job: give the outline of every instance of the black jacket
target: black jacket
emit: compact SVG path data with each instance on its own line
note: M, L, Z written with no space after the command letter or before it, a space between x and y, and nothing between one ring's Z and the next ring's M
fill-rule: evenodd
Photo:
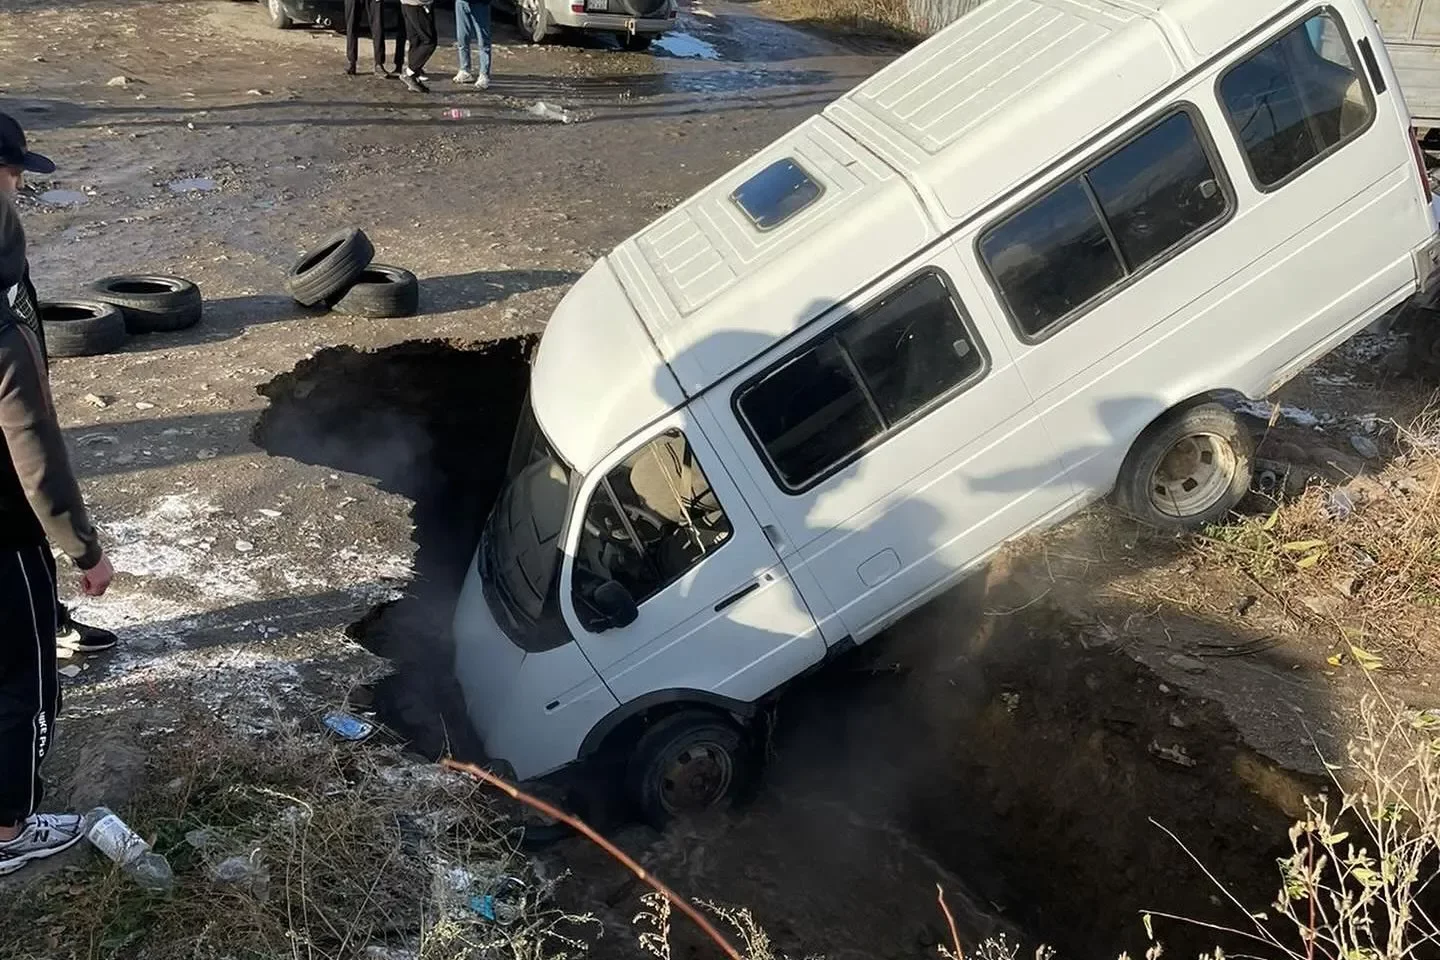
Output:
M43 334L34 288L30 282L24 234L12 202L0 196L0 550L28 548L49 539L85 570L97 564L101 556L99 540L89 519L68 456L50 393Z

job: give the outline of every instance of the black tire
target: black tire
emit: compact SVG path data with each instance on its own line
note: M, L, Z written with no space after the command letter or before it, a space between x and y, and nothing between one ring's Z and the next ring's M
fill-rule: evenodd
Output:
M564 822L542 819L538 813L527 808L515 828L516 846L524 852L536 852L577 835L574 829ZM584 794L573 790L529 783L520 785L526 792L545 800L576 817L585 820L589 815L589 804Z
M368 237L359 229L349 228L332 234L298 260L290 272L286 282L287 290L296 301L305 306L313 306L322 302L338 298L356 282L373 259L374 249Z
M646 821L659 829L676 819L727 806L749 778L753 761L743 731L723 716L705 711L685 711L660 719L639 738L628 765L627 784L631 798ZM688 783L677 782L676 771L692 770ZM723 770L716 767L717 760L725 766ZM709 766L695 767L698 762Z
M1207 403L1171 412L1147 429L1135 443L1122 468L1117 484L1116 499L1125 510L1149 525L1166 530L1194 530L1224 520L1247 493L1252 481L1255 445L1253 437L1236 414L1217 403Z
M401 268L379 264L372 264L361 273L359 279L333 304L332 309L339 313L357 317L380 318L413 316L419 309L419 283L414 274Z
M644 34L621 34L621 46L627 51L641 53L649 51L655 39L654 35Z
M120 308L129 334L178 331L192 327L201 319L203 304L200 289L192 282L178 277L159 275L123 275L104 278L89 285L88 292L95 299Z
M536 44L544 43L550 32L550 17L545 0L516 0L515 5L516 22L522 36L530 42Z
M48 356L58 358L91 356L111 353L121 348L126 343L127 333L124 319L119 309L111 304L87 300L67 300L40 303L39 310L45 336Z
M294 24L293 20L285 9L282 0L260 0L264 8L267 19L272 28L282 30L291 28Z

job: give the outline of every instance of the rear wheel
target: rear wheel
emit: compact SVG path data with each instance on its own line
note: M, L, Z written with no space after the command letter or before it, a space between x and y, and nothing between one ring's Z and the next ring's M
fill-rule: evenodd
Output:
M624 49L631 52L644 52L649 50L654 42L654 36L646 34L621 34L621 44Z
M282 0L265 0L270 25L276 29L287 29L293 26L294 22L288 13Z
M658 828L668 822L727 805L749 778L751 762L744 734L739 727L722 716L702 711L688 711L660 719L641 736L631 758L627 777L631 795L645 819Z
M543 43L549 34L550 18L546 6L547 0L516 0L516 8L517 24L522 35L531 42L536 44Z
M1248 491L1253 473L1254 440L1233 412L1218 404L1204 404L1168 414L1140 436L1126 461L1117 484L1117 498L1122 506L1142 521L1161 529L1195 529L1224 519Z

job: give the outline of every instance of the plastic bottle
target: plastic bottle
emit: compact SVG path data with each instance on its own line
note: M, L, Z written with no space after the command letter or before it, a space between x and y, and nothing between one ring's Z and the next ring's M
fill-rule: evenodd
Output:
M441 118L449 120L459 120L468 118L473 115L473 111L465 108L448 108L441 112Z
M97 807L86 817L86 835L91 844L120 866L123 871L145 889L159 893L169 892L173 887L173 872L166 858L153 851L150 844L137 834L107 807Z
M565 124L572 123L574 118L563 108L544 101L538 101L526 110L527 112L540 118L559 122Z

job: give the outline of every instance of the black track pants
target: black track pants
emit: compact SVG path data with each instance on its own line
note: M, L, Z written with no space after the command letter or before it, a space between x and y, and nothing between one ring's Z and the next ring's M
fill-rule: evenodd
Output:
M0 550L0 826L11 826L27 818L39 805L43 790L39 768L54 742L60 699L56 662L56 625L57 607L54 560L47 544L17 550Z

